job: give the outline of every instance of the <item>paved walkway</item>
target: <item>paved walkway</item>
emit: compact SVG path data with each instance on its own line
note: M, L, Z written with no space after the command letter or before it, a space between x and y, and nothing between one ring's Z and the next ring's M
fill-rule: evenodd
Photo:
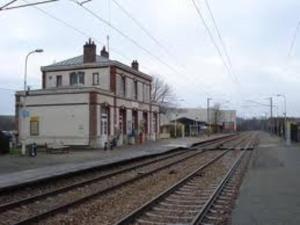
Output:
M233 212L232 225L300 225L300 181L299 177L300 169L300 145L294 145L287 147L279 139L264 133L261 137L261 143L255 152L249 170L241 187L240 194L234 211Z
M97 166L105 165L113 163L143 156L166 152L181 147L188 148L195 144L211 138L215 138L223 135L216 135L208 137L204 136L199 138L183 138L162 140L141 145L129 145L106 151L102 150L69 151L69 153L57 154L38 153L37 157L34 158L27 156L8 155L0 156L0 189L10 186L33 181L57 175L60 175Z

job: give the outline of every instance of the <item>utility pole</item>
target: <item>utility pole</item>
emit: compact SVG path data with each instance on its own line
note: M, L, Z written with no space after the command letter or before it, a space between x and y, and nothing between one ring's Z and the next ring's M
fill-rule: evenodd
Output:
M271 135L273 132L273 99L274 98L270 97L270 125L271 129L270 127Z
M212 100L212 98L207 98L207 117L208 131L208 137L210 134L210 109L209 111L210 104L210 100Z
M291 137L287 137L289 136L287 135L289 131L287 127L288 127L287 120L287 111L286 100L286 96L283 94L277 94L277 97L282 97L284 100L284 114L283 112L284 116L284 137L287 145L291 144L290 143L290 140L287 139Z

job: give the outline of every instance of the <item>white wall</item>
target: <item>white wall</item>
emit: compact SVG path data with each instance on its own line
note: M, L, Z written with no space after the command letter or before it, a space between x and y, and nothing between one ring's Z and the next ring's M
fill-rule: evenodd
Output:
M109 90L110 88L110 71L108 67L104 68L88 69L78 70L62 71L50 72L46 72L46 88L55 88L56 86L56 76L58 75L62 75L62 87L69 87L70 85L70 77L69 77L71 72L76 72L81 71L85 73L85 82L84 86L89 87L98 87L105 90ZM93 73L99 73L99 78L100 82L99 85L93 85Z
M51 95L29 96L26 98L27 106L27 111L29 111L29 115L26 119L20 118L20 138L26 137L28 143L36 142L38 144L46 144L62 143L65 145L89 145L89 115L88 94L75 94L69 95ZM30 136L30 119L34 117L39 119L39 136ZM59 104L65 104L63 105L57 105Z

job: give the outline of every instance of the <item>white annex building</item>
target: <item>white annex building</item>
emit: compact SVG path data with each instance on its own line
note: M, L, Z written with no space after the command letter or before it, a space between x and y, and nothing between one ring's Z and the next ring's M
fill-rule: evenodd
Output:
M23 110L24 102L24 91L16 92L16 117L18 121L19 142L26 140L26 144L35 143L40 145L57 143L67 145L72 145L96 147L103 147L114 138L119 145L130 143L141 143L148 140L156 140L159 134L159 107L150 100L152 77L140 71L138 61L133 61L131 67L109 59L109 53L103 48L100 55L96 55L96 45L90 40L83 46L83 55L40 68L42 72L42 89L30 91L26 93L25 101L26 111Z

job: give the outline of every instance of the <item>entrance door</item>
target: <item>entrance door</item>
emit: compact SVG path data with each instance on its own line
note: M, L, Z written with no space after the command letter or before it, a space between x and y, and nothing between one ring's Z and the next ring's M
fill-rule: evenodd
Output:
M120 109L119 114L119 123L120 135L119 139L120 137L121 144L124 144L124 137L125 137L127 132L126 131L126 109Z
M109 125L109 110L108 112L109 108L107 107L103 107L101 110L101 137L103 145L104 146L107 141L108 143L108 135L109 131L108 133Z
M138 133L137 134L138 130L138 112L137 110L133 110L132 113L132 127L134 135L137 137Z
M147 134L148 134L148 113L147 112L143 112L143 117L144 129L144 133Z

